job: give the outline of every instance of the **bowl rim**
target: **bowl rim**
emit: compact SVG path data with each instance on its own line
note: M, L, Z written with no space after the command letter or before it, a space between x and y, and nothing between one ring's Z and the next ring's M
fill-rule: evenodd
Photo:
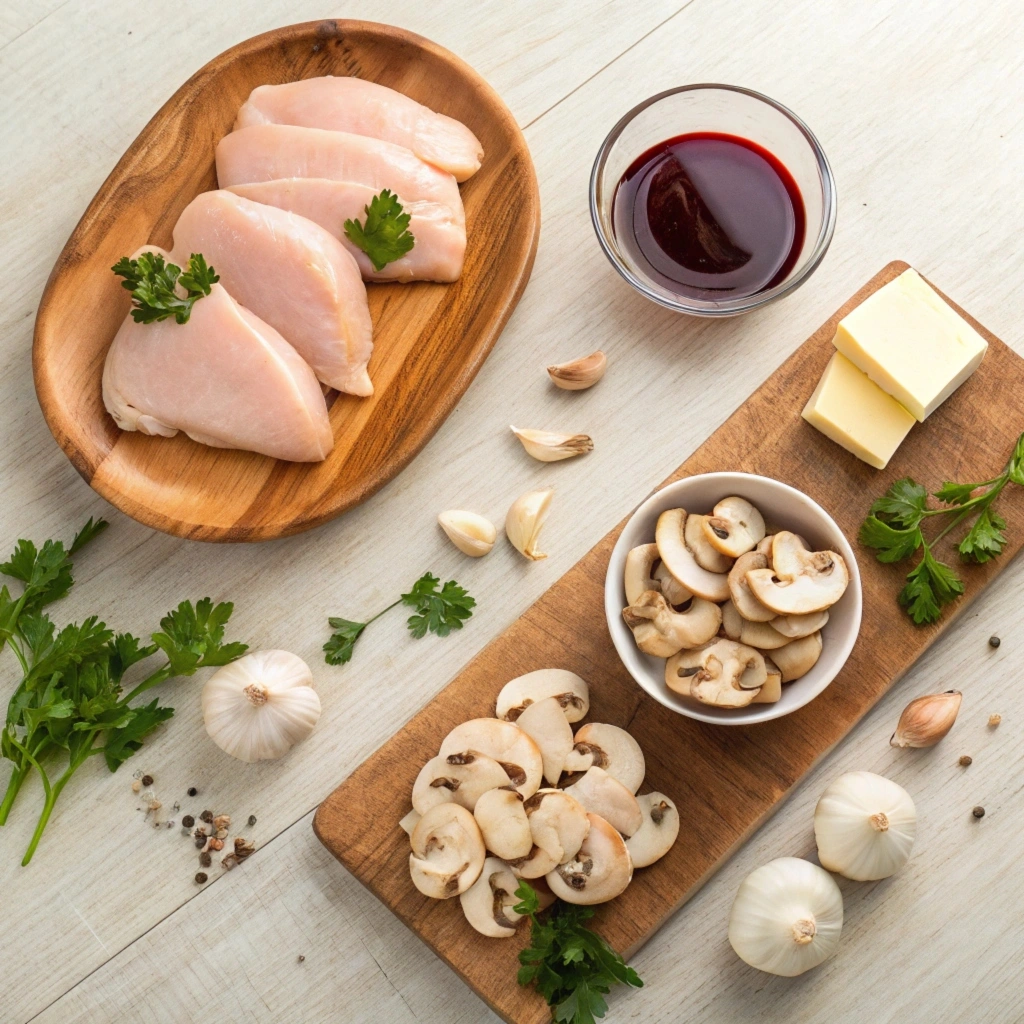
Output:
M858 638L862 621L863 601L862 584L858 565L853 547L830 514L805 492L771 477L739 471L718 471L688 476L657 488L633 511L624 524L609 556L604 585L604 603L607 629L622 666L645 692L671 711L708 724L732 726L750 725L783 717L800 709L824 692L845 665ZM623 644L630 653L636 651L632 636L622 622L622 571L626 553L632 545L627 541L630 525L668 492L681 489L697 480L719 480L723 485L722 497L729 493L742 494L743 482L753 480L766 483L790 499L796 500L821 517L826 527L834 533L837 548L847 562L850 580L842 601L849 596L852 627L847 638L837 649L835 667L794 706L782 709L779 702L745 707L726 717L710 713L721 709L703 710L703 706L679 707L669 701L661 686L654 686L631 668L624 655Z
M638 103L619 119L602 142L594 161L589 182L589 202L591 218L600 246L616 271L637 291L655 303L678 312L701 317L727 317L753 311L784 297L801 286L820 265L832 241L837 218L837 196L835 178L822 146L808 125L789 108L760 92L745 87L722 83L701 82L667 89ZM749 96L773 108L791 121L804 137L813 152L821 179L823 198L823 216L817 239L806 261L797 273L773 288L740 298L720 302L692 299L670 298L653 290L644 279L630 270L619 258L605 232L599 212L597 196L599 183L610 150L629 123L645 110L664 99L681 93L702 90L729 91Z

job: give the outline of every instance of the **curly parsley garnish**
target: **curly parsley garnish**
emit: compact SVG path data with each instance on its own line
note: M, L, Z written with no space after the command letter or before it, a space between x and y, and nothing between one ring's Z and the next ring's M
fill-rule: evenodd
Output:
M210 293L212 285L220 279L212 267L208 266L202 254L192 254L185 272L173 264L168 264L161 254L143 252L135 259L121 258L111 269L117 275L125 278L121 285L132 293L132 318L141 324L161 321L173 316L179 325L188 322L194 303ZM183 297L178 290L179 286L185 293Z
M410 251L415 243L414 235L408 231L411 215L404 212L396 194L385 189L363 208L366 215L365 225L355 219L346 220L344 225L345 235L353 244L366 253L377 272L381 271L387 264L400 258Z

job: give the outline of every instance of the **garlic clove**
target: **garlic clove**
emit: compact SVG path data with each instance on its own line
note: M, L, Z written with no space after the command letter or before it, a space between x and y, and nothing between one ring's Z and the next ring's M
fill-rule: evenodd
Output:
M554 384L563 390L583 390L592 386L604 376L607 365L607 359L602 351L597 351L587 356L565 363L548 366L547 371Z
M528 559L539 560L547 557L546 553L540 552L537 548L538 535L546 518L553 494L553 488L526 492L514 502L507 513L505 524L506 535L514 547Z
M482 557L491 551L496 540L497 532L493 524L484 517L475 513L459 510L449 510L438 515L439 524L454 545L462 552L472 557Z
M961 704L962 694L957 689L941 693L924 695L911 701L902 712L895 731L890 740L890 746L901 748L924 748L933 746L946 736L954 724Z
M588 435L562 433L523 429L512 426L511 430L520 441L529 455L541 462L553 462L566 459L592 451L594 446L592 439Z

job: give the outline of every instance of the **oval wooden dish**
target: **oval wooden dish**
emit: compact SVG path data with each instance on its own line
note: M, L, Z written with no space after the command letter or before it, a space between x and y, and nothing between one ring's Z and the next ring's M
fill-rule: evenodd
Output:
M421 37L392 27L359 21L327 21L286 27L251 39L221 54L189 79L156 114L110 174L65 245L47 283L36 319L33 356L36 391L48 426L76 468L97 492L126 514L154 528L183 537L211 541L252 541L284 536L317 526L366 499L398 473L433 435L476 375L524 290L533 265L540 224L539 193L528 147L511 113L491 87L457 56ZM329 74L356 76L387 85L469 125L486 150L482 168L461 187L466 212L468 241L463 275L456 284L373 284L369 289L375 348L369 367L376 391L370 399L328 393L335 447L323 464L286 463L253 453L205 447L180 434L171 439L118 430L101 400L101 375L106 352L131 300L109 268L147 242L169 247L172 228L183 208L199 193L216 187L214 150L253 87Z

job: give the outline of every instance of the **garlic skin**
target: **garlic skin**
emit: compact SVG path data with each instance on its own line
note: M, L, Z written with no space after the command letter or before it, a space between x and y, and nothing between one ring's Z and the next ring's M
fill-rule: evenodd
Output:
M793 977L817 966L834 953L838 945L843 922L843 905L841 892L835 880L822 868L805 860L785 856L757 868L741 883L731 910L728 935L730 943L739 957L752 967L780 976Z
M520 441L529 455L541 462L555 462L590 452L594 447L593 441L587 434L573 434L523 429L511 426L511 430Z
M565 363L548 366L547 371L554 384L563 390L583 390L592 386L603 377L607 366L607 359L602 351L597 351L587 356Z
M895 731L890 740L890 745L899 748L925 748L933 746L946 736L954 724L961 705L962 696L959 690L951 690L942 693L923 695L911 701L902 712Z
M815 809L814 827L819 859L823 867L856 881L870 881L889 877L905 865L910 856L916 833L916 810L911 796L896 783L870 772L858 771L845 774L836 779L826 788Z
M212 740L229 755L247 763L282 757L296 743L307 737L316 725L321 713L320 700L312 685L312 671L301 658L287 651L270 650L249 653L215 672L203 687L202 708L207 732Z
M438 515L438 523L455 546L461 551L471 557L482 557L491 551L496 540L497 532L493 524L484 517L475 513L459 510L449 510Z
M547 514L553 494L553 488L526 492L514 502L507 513L505 524L506 535L514 547L529 560L540 560L548 556L537 549L538 536Z

